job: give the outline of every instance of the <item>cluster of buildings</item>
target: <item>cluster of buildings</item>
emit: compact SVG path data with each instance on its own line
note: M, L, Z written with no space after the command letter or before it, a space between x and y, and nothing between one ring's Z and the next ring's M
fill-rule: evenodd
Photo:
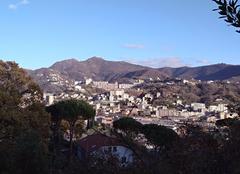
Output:
M63 80L56 74L53 73L48 76L49 80L50 83L51 81L51 84L60 85L64 85L68 84L68 86L67 91L56 94L52 93L48 93L46 92L43 97L46 104L46 105L50 105L58 101L69 98L81 99L85 99L89 100L93 97L91 96L86 95L86 91L83 86L88 85L94 88L97 88L102 89L106 91L123 90L129 89L136 85L140 84L144 82L143 80L137 80L133 83L120 83L116 82L114 83L110 83L107 81L94 81L90 78L86 78L84 82L82 81L73 81L75 82L64 81L66 83L63 83ZM94 93L93 96L95 95Z
M227 106L221 99L217 99L219 104L207 106L203 103L193 103L184 105L182 100L177 97L175 102L173 104L174 107L168 107L164 105L155 105L153 101L164 95L158 92L154 93L147 93L143 90L130 89L135 85L141 83L139 81L134 84L125 84L111 83L104 81L94 81L91 79L86 79L84 84L81 82L75 82L75 92L68 93L54 94L44 94L44 98L47 105L50 105L57 101L65 99L72 98L87 100L90 104L94 106L96 110L96 115L95 120L100 124L111 126L114 121L122 117L128 116L133 117L143 124L154 123L164 125L169 127L175 129L182 123L189 121L198 122L215 123L219 119L230 118L238 116L235 114L229 113ZM84 85L90 85L95 88L102 88L106 92L89 95L85 93ZM194 81L184 80L183 83L197 83ZM166 81L167 84L175 83L176 79L175 81Z
M40 72L36 74L36 76L38 80L38 81L42 81L43 80L46 84L45 80L46 80L48 84L53 85L65 87L72 87L74 83L73 80L69 80L69 79L62 75L58 72L51 69L50 68L49 72Z
M237 116L236 114L232 114L228 112L228 109L226 104L221 103L217 105L211 105L207 107L204 103L192 103L189 105L183 105L181 100L177 99L174 108L170 108L166 106L156 106L152 104L154 99L159 95L158 92L155 96L149 93L136 95L131 94L131 92L126 92L123 90L115 90L108 93L98 95L95 99L94 102L97 111L96 120L104 124L111 126L113 121L122 117L127 116L133 117L137 120L143 124L147 124L152 123L164 125L176 129L179 124L184 122L191 121L198 121L212 123L219 119L229 118Z
M53 104L59 101L72 98L77 99L87 100L92 97L86 97L88 96L83 93L77 93L70 91L72 92L66 92L68 93L62 92L57 94L49 93L44 93L43 96L44 101L46 106L52 105Z
M86 79L85 83L79 82L74 82L74 91L55 94L44 93L44 98L46 102L46 105L50 105L58 101L71 98L82 99L88 101L96 110L95 121L100 125L111 127L114 121L124 117L131 117L143 124L156 124L163 125L174 130L178 133L179 128L186 122L190 122L207 128L211 128L215 126L215 122L219 119L232 118L238 116L236 113L233 114L229 112L227 105L220 99L214 104L208 106L204 103L197 103L183 104L183 102L178 96L172 105L173 107L165 106L164 104L160 105L154 104L154 101L164 95L158 92L152 93L145 92L144 90L132 89L135 84L127 84L111 83L104 81L94 81L91 79ZM122 166L125 166L133 162L134 154L132 150L118 139L101 134L93 134L79 140L77 140L77 156L82 160L88 159L92 155L102 155L104 156L109 153L117 156ZM104 92L99 93L95 93L91 95L87 94L85 87L86 85L91 86L94 88L98 88L105 89ZM198 82L185 80L183 83L189 83L194 84ZM175 83L174 81L166 81L167 85L171 85Z
M119 84L118 82L112 83L107 82L109 81L94 81L90 78L88 79L86 79L85 82L86 85L91 85L91 83L93 87L107 90L112 90L123 89L127 89L131 88L136 85L144 82L143 80L139 80L134 82L135 83L123 83Z

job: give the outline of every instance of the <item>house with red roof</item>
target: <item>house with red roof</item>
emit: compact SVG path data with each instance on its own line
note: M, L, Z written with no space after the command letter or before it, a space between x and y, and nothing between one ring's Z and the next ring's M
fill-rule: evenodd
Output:
M126 145L123 142L116 138L111 137L98 133L96 134L90 135L82 139L77 142L77 155L80 160L88 160L92 157L98 155L104 155L104 157L109 156L113 156L117 157L122 166L125 166L129 164L133 163L134 158L134 154L132 150Z

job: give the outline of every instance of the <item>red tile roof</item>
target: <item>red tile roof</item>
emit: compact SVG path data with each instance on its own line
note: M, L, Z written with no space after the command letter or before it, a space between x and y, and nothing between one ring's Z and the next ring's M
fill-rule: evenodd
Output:
M119 139L106 136L107 135L99 134L92 134L94 135L90 135L78 141L77 144L78 145L87 153L91 153L91 152L95 151L104 146L124 146L124 145Z

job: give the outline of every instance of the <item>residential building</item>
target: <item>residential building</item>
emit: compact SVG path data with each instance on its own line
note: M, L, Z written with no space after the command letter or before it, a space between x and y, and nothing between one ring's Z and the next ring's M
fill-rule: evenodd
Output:
M101 156L106 158L112 156L114 156L118 158L120 163L120 166L126 166L132 163L133 163L134 158L134 154L132 150L126 145L121 141L119 139L110 137L99 133L91 135L90 135L78 141L77 142L77 155L80 160L88 160L93 157L96 156Z

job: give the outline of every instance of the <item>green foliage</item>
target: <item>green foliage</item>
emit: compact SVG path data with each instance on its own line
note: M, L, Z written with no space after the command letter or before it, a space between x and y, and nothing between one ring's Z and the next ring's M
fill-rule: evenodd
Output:
M172 146L175 141L177 140L178 136L174 131L164 126L162 126L154 124L146 124L148 125L144 125L142 129L142 132L145 136L149 142L157 147L161 147L165 148Z
M95 115L95 111L92 106L87 103L86 101L73 99L68 99L70 100L64 100L54 104L46 108L47 112L51 113L52 117L52 121L54 122L53 129L54 137L54 141L55 147L59 140L59 127L62 119L68 121L69 125L70 135L70 162L72 161L73 147L73 135L76 129L75 124L79 119L85 120L89 120L89 119L94 117ZM56 147L53 148L56 149Z
M92 107L91 105L90 105L86 102L82 100L71 99L69 100L64 100L50 106L46 108L47 112L51 113L53 120L58 119L64 119L70 122L74 121L75 122L76 120L81 118L82 119L86 120L94 117L95 115L95 111Z
M189 132L194 132L194 134L190 134L190 135L183 138L170 149L163 160L164 164L161 165L167 164L168 166L167 170L172 170L172 173L196 174L209 174L216 173L220 174L221 169L218 165L219 160L218 151L218 144L216 139L210 134L202 132L200 129L193 129L195 130ZM200 132L195 132L198 130Z
M217 120L216 122L216 126L223 127L224 126L228 127L231 126L237 122L235 121L239 121L235 118L225 118L227 119Z
M14 161L14 166L19 170L14 172L19 173L23 174L26 173L42 174L46 174L50 171L48 169L49 165L48 152L46 144L42 141L41 137L37 131L29 130L17 138L16 145L16 149L14 152L14 156L16 156L16 158Z
M229 111L232 113L237 113L240 117L240 106L239 102L236 102L236 103L229 105L228 106Z
M8 94L10 98L14 98L16 100L14 104L15 106L17 105L22 106L26 106L30 105L35 102L41 102L42 98L42 93L39 86L27 75L26 71L20 68L19 67L16 63L12 62L6 62L0 61L0 76L1 82L0 87L1 91L3 91L7 94Z
M240 12L239 7L240 5L238 5L238 0L228 0L230 1L224 0L212 0L218 5L218 9L216 9L221 16L220 18L224 18L226 22L235 27L239 30L236 31L240 33L239 27L240 29Z
M5 63L1 61L0 64L0 76L1 80L0 87L0 173L9 173L7 174L15 173L19 174L26 173L48 173L48 166L49 168L48 160L49 122L49 116L45 111L44 106L40 103L42 98L42 94L39 87L27 76L25 71L17 66L17 64L10 62Z
M118 120L113 122L113 127L116 129L118 129L126 133L139 133L142 127L142 124L138 122L134 119L130 117L124 117Z
M157 83L153 83L143 86L143 90L147 93L155 94L159 91L162 95L157 98L154 99L153 105L159 106L160 105L165 105L171 108L172 103L176 102L177 95L183 102L183 104L190 104L194 102L202 102L209 106L209 105L218 104L217 99L223 99L223 103L235 105L240 102L240 85L235 83L231 83L229 84L222 82L216 82L214 83L201 83L194 85L188 84L160 85Z
M148 142L156 147L161 147L165 148L169 147L178 139L178 135L172 130L164 126L153 124L142 125L141 123L130 117L125 117L113 122L113 127L118 130L120 130L126 133L126 135L129 135L133 137L139 133L141 133L145 135L145 137L148 141Z
M84 128L84 121L83 120L79 120L75 123L75 127L74 130L76 138L80 138L84 132L85 131Z
M47 144L43 141L42 142L42 138L37 131L32 130L29 130L25 131L21 131L18 136L14 136L14 140L9 141L5 141L1 143L0 148L0 173L19 174L32 173L41 174L47 174L49 171L49 165Z
M74 129L75 137L77 138L81 138L81 137L85 130L84 129L84 121L82 120L77 120L75 124ZM62 120L60 126L61 135L62 135L68 130L70 130L70 125L68 121Z

